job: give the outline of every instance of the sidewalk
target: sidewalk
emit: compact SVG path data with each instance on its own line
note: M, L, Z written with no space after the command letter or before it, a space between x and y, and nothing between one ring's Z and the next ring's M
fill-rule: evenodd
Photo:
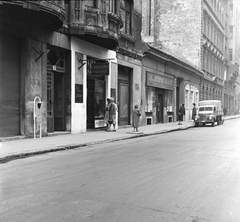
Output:
M66 134L66 133L55 135L57 136L51 136L34 139L30 138L20 139L23 137L16 137L15 140L6 141L5 142L3 138L0 143L0 163L6 162L11 159L24 157L39 154L77 148L95 144L106 143L133 138L146 136L159 134L171 132L179 130L184 130L190 128L194 126L192 121L185 121L182 125L178 125L177 122L142 126L139 127L139 133L132 133L132 127L123 128L121 127L115 132L108 132L101 130L93 131L84 133L74 134ZM231 119L236 118L240 118L240 115L233 116L229 116L225 117L225 121Z

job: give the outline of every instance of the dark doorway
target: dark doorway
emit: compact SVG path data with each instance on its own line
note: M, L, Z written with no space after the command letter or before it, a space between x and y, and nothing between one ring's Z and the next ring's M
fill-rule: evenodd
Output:
M62 51L53 50L48 48L47 57L48 61L47 82L47 132L62 131L66 130L66 94L66 82L70 81L67 76L66 71L66 61L65 57L66 53Z
M64 101L65 103L64 97L65 99L64 93L65 95L64 88L64 74L60 73L54 73L54 131L64 131L65 129L65 110L64 108L65 106Z
M119 125L129 125L130 123L130 81L130 77L131 69L127 68L128 67L119 66L118 71L118 97L119 121Z
M163 94L158 93L157 104L157 117L158 123L163 123Z
M176 115L178 112L178 110L180 106L180 79L177 79L176 90Z
M87 82L87 129L91 129L104 127L105 126L104 119L105 108L106 104L105 91L105 83L104 76L100 76L102 77L96 77L94 78L88 77Z
M48 132L59 131L64 131L66 126L65 121L65 99L64 101L65 95L64 79L64 75L65 74L56 72L48 71L47 76L47 130Z

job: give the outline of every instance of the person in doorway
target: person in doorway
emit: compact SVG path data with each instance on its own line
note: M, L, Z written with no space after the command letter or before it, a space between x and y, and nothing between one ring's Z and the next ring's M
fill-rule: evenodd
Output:
M178 119L179 121L178 125L182 125L181 121L182 122L183 121L183 117L185 114L185 109L184 104L182 104L179 109L178 112Z
M111 103L111 99L109 98L107 98L107 104L105 110L105 118L104 118L106 125L106 131L110 130L109 129L109 111Z
M197 109L196 111L196 105L197 104L193 103L192 114L192 119L193 121L197 113L196 114Z
M136 132L134 131L138 132L139 122L139 118L140 120L141 113L138 107L138 105L135 105L133 110L132 117L132 121L133 131Z
M116 132L116 118L117 106L114 102L114 100L111 96L109 99L110 99L109 115L108 124L109 126L107 131L111 131L111 127L112 123L113 125L113 129L112 131L115 132Z
M224 116L226 116L227 112L227 110L225 106L223 110Z

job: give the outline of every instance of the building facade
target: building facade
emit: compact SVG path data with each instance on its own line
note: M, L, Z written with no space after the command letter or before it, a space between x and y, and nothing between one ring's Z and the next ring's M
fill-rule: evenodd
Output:
M117 90L117 59L116 50L119 44L120 32L123 22L120 16L120 2L114 0L104 1L80 0L73 1L0 1L0 61L1 65L0 84L0 102L1 106L0 113L0 137L15 136L19 135L32 136L36 132L37 136L62 131L75 133L84 131L102 126L106 98L110 96L112 91Z
M240 9L240 2L231 0L221 0L225 10L225 39L226 37L225 46L225 60L226 66L224 86L224 106L226 109L228 114L232 115L240 112L239 105L239 93L240 89L239 84L239 75L240 53L240 25L239 21L240 15L239 11Z
M149 43L163 50L165 49L170 50L171 54L191 65L204 74L200 77L199 100L214 99L222 100L224 106L231 107L238 103L235 98L239 97L236 92L237 79L238 65L235 61L229 62L229 57L233 57L238 54L239 45L237 46L238 38L238 34L237 14L238 10L236 5L238 1L202 0L191 0L187 1L173 0L168 1L162 0L156 1L152 0L143 4L144 11L142 16L146 18L143 22L144 27L143 32L143 39ZM233 16L229 16L228 9L230 6L234 11ZM233 33L231 35L232 40L229 39L229 33ZM231 25L234 20L234 27ZM186 85L186 93L188 87Z
M177 113L181 103L185 103L186 109L186 113L185 118L188 120L192 118L192 113L190 108L192 103L198 103L199 99L200 77L203 74L198 70L168 53L159 50L155 47L149 45L144 55L142 73L142 88L143 108L144 113L143 118L147 124L153 124L173 122L178 120Z
M199 1L182 1L174 0L168 1L160 0L142 1L143 15L143 25L142 34L143 40L153 47L169 55L176 60L178 65L174 64L174 69L170 68L171 74L175 79L174 89L176 94L174 102L174 109L175 121L177 111L182 102L185 104L186 114L185 116L186 120L191 119L192 103L197 103L201 97L200 91L202 82L205 78L204 74L201 70L201 30L202 26L201 17L201 5Z
M118 123L120 126L127 125L131 124L131 119L133 107L137 104L141 107L141 77L142 63L143 49L144 45L141 39L142 18L142 14L141 1L125 0L120 0L120 13L123 20L123 25L120 30L120 34L119 47L117 53L117 61L118 65L117 72L117 77L116 81L117 85L117 91L113 93L112 97L116 97L118 105Z

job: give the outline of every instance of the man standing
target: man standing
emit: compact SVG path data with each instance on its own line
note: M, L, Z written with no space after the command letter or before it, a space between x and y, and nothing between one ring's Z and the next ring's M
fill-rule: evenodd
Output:
M193 121L197 113L196 112L196 105L197 104L193 103L192 114L192 119Z
M182 125L181 121L183 121L183 117L185 114L185 109L184 104L182 104L179 109L178 112L178 118L179 122L178 125Z

